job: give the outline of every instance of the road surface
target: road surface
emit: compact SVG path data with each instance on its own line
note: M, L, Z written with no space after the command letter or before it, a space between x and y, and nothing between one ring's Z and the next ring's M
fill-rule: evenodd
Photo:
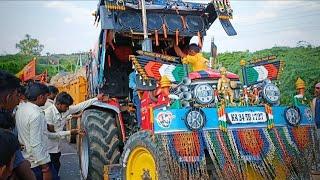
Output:
M60 174L60 179L63 180L80 180L80 176L79 161L78 156L76 150L76 145L74 144L64 143L62 149L62 155L60 159L61 163Z

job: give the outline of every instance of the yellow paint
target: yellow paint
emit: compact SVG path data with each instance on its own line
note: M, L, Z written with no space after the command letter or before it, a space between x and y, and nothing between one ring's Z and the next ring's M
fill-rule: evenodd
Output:
M85 77L80 76L63 85L56 84L52 84L54 85L58 88L59 92L66 92L70 94L74 101L74 104L77 104L82 102L85 101L88 94L87 89L87 81Z
M245 171L246 175L246 180L264 180L264 178L257 172L255 170L251 165L247 165L246 172Z
M134 180L143 179L144 172L148 172L152 180L154 180L158 179L157 177L156 170L156 166L155 161L151 153L146 148L142 147L138 147L134 149L133 149L128 158L128 162L125 174L126 178L126 180Z

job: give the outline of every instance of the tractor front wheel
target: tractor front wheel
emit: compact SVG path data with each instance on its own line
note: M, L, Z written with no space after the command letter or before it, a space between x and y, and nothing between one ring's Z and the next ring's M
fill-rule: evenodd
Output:
M169 173L167 169L168 167L163 154L161 154L161 150L152 139L152 134L148 131L140 131L130 136L130 137L125 146L120 161L120 163L123 168L123 179L130 180L144 179L149 180L153 180L161 179L171 180Z

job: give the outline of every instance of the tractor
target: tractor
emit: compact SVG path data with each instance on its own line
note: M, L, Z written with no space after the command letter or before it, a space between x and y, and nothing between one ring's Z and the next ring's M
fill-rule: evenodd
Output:
M233 36L237 34L230 22L233 12L229 1L215 0L209 3L196 3L192 1L172 0L100 0L94 15L96 24L100 23L101 30L97 46L91 53L91 59L87 67L88 94L92 97L102 92L109 97L106 101L96 103L83 112L80 126L86 133L79 141L79 150L81 174L83 179L125 179L129 180L146 179L245 179L304 178L309 177L310 170L317 158L316 138L313 119L309 107L302 105L289 107L280 105L280 91L273 82L279 77L283 65L280 60L270 57L248 63L241 61L243 78L222 68L215 70L208 62L208 69L194 72L189 65L184 64L174 49L175 45L185 50L193 36L197 41L199 46L203 46L203 37L217 18L228 35ZM141 108L135 108L132 104L133 90L138 92ZM133 71L136 86L135 90L129 89L129 75ZM259 74L259 68L268 74ZM136 116L136 111L140 111L140 116Z

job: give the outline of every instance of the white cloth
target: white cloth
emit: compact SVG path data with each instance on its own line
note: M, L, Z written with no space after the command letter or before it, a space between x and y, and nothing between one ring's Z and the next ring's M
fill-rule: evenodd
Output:
M50 162L50 157L47 148L46 144L47 140L47 133L46 135L47 128L46 123L43 112L40 107L32 103L28 102L21 102L18 107L15 115L16 119L16 125L18 132L18 136L19 142L25 146L25 150L21 152L26 160L27 159L31 164L31 168L33 168Z
M45 113L45 118L47 122L47 124L55 126L54 127L55 133L60 135L61 136L57 138L54 134L53 136L49 136L48 143L48 149L49 153L57 153L61 152L61 145L62 141L60 140L70 135L70 131L63 131L63 129L65 125L69 115L71 115L81 111L92 105L92 104L98 100L97 98L93 98L93 99L88 100L78 104L70 106L68 111L64 112L65 113L60 113L54 104L49 107L44 111Z

